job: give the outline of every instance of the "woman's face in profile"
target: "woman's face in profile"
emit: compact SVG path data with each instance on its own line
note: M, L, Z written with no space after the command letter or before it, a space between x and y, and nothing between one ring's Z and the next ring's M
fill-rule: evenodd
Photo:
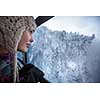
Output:
M32 32L27 31L26 30L23 34L21 39L18 45L17 51L18 49L18 51L27 52L28 49L31 43L32 42L33 42L32 36Z

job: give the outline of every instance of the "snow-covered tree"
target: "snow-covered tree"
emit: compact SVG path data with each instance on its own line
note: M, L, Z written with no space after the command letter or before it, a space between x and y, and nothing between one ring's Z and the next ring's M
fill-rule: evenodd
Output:
M93 78L91 78L91 73L92 71L89 72L89 69L91 69L91 62L90 56L89 51L95 39L95 35L94 34L90 36L81 35L77 32L74 33L72 32L69 33L64 31L53 31L48 29L47 27L43 26L39 28L38 28L34 36L35 41L29 49L28 54L29 61L34 64L42 70L44 71L45 75L45 76L49 81L54 82L93 82ZM95 57L92 61L96 62L95 61ZM88 57L90 60L90 61L88 61ZM89 54L89 57L88 56Z

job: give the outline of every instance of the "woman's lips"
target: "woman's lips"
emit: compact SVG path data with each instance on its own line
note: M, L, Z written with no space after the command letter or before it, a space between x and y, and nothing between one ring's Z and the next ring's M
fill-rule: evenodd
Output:
M27 46L28 49L30 45L30 44L25 45Z

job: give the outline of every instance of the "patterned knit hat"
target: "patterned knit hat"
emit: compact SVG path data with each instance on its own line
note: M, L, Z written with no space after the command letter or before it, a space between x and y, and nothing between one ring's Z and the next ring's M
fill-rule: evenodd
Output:
M8 16L4 17L6 16L2 17L0 15L0 47L2 47L6 49L10 52L15 52L17 48L17 44L20 39L23 32L27 30L30 31L31 31L35 30L36 26L35 22L32 16Z
M36 26L34 18L31 16L0 16L0 48L3 48L7 50L13 54L14 54L14 59L15 57L14 62L14 72L13 70L14 74L13 72L14 76L14 81L16 77L15 72L16 74L16 66L15 68L16 62L15 64L16 56L15 58L16 54L18 43L20 40L23 32L26 31L32 31L36 29Z

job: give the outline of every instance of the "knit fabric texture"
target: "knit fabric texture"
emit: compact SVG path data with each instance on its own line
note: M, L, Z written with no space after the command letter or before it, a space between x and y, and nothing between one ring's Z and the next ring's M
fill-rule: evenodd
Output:
M36 25L32 16L0 16L0 47L2 47L6 49L11 52L14 52L16 48L16 45L20 39L23 32L26 31L31 31L35 30L36 26Z

